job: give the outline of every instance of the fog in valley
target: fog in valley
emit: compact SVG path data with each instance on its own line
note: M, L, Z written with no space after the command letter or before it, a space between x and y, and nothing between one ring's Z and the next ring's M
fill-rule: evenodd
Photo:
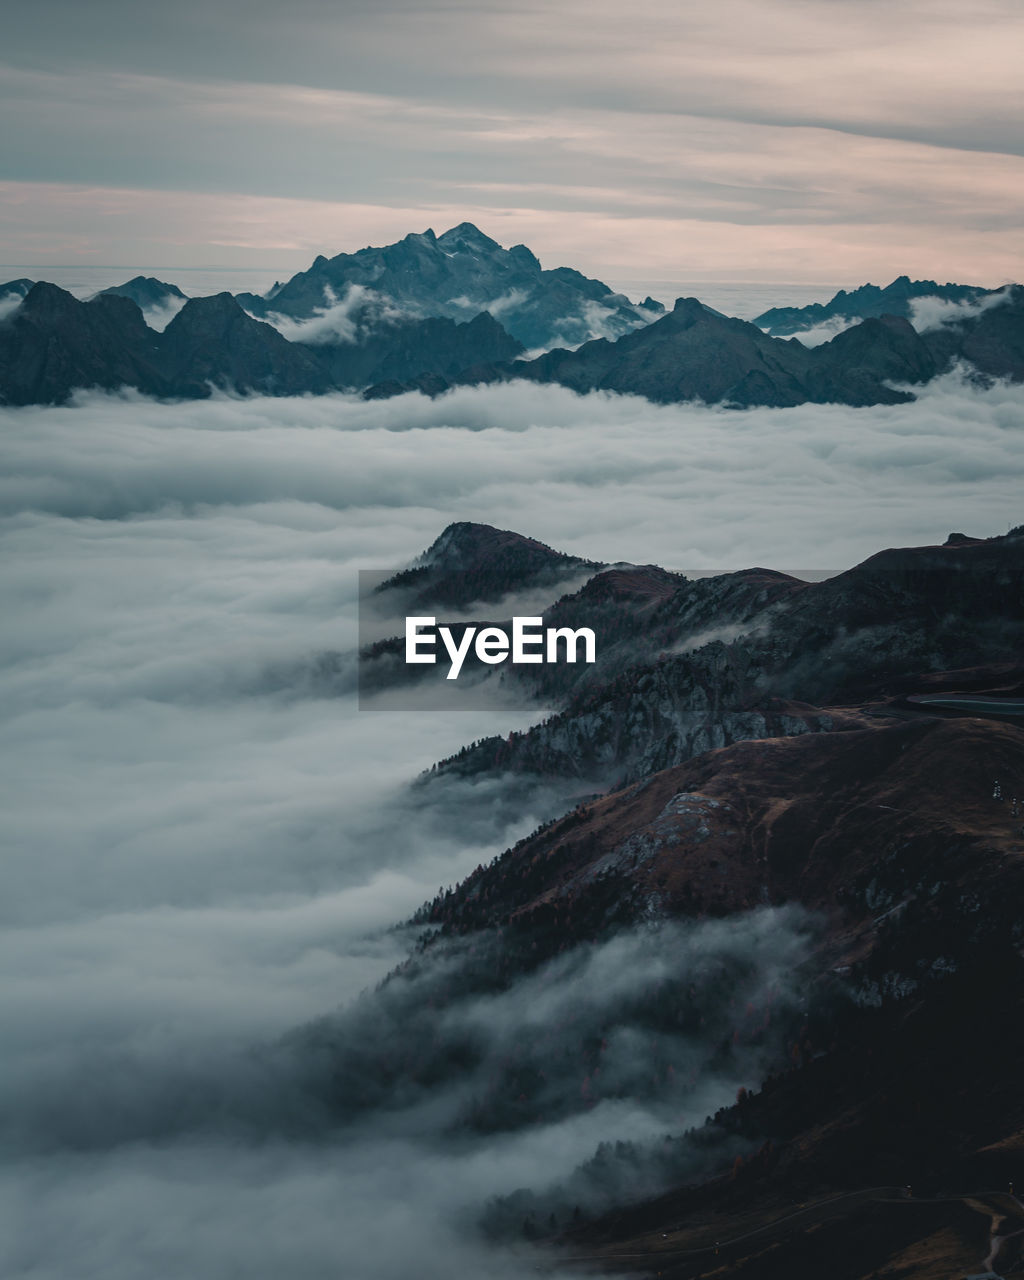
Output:
M354 665L359 570L406 566L453 520L485 521L594 560L657 563L669 568L842 570L886 546L942 542L951 530L991 537L1020 522L1022 387L977 387L956 373L924 387L914 405L861 409L827 406L737 412L516 384L367 403L344 395L281 400L222 397L178 405L85 393L71 407L0 410L0 571L6 623L0 633L0 741L5 837L0 904L0 1017L6 1057L0 1084L0 1270L5 1276L272 1280L531 1275L527 1251L482 1240L472 1227L490 1198L565 1178L604 1141L653 1139L698 1123L758 1080L764 1061L751 1057L722 1072L697 1036L657 1037L635 1004L646 987L710 973L742 1001L800 1002L796 973L814 922L767 911L737 926L679 925L656 936L640 930L559 960L498 995L474 992L423 1022L438 972L466 963L456 949L440 955L437 972L407 975L360 1000L408 955L415 934L392 926L572 802L571 792L533 792L526 811L491 781L410 789L417 774L470 740L529 726L545 708L508 702L427 710L356 709ZM551 1079L545 1114L519 1126L465 1122L514 1045L528 1046ZM476 1066L432 1088L387 1075L404 1035L470 1045ZM621 1074L622 1096L588 1103L575 1069L550 1070L572 1037L614 1026L607 1071ZM646 1094L629 1073L654 1059L675 1062L678 1088Z

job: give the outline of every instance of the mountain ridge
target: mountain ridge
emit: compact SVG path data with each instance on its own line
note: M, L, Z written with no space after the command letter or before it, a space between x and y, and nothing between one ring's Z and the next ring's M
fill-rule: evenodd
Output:
M979 291L974 286L936 286L941 293L922 295L934 282L913 282L904 276L885 289L866 286L855 293L869 310L883 306L894 289L904 310L921 295L942 300L941 291L953 291L938 322L919 332L902 315L869 316L813 348L797 340L770 336L759 325L720 314L694 298L678 299L671 311L634 303L569 267L545 271L526 246L506 250L469 222L436 236L433 231L406 236L394 245L319 258L305 271L263 296L219 294L214 299L186 299L181 289L151 277L140 276L82 302L47 282L8 281L0 318L0 404L62 403L77 389L124 387L161 397L203 397L218 387L237 394L322 394L329 391L360 391L367 400L415 391L435 397L454 387L521 381L641 396L655 403L703 402L736 408L842 403L854 406L905 404L915 398L912 389L961 364L980 378L1024 379L1024 288ZM552 346L538 356L526 349L537 336L528 324L549 324L545 342L557 337L553 318L578 320L578 345ZM613 335L592 337L595 326Z
M889 314L911 319L913 301L924 298L937 298L957 305L996 295L1001 290L949 282L940 284L933 280L913 280L902 274L885 287L879 287L869 283L849 291L841 289L826 303L813 303L798 307L773 307L758 315L753 322L773 336L792 336L832 320L857 320Z

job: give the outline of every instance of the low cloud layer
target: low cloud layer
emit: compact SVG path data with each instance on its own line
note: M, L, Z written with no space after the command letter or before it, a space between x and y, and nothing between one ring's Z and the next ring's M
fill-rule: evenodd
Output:
M252 530L252 549L280 554L277 530L284 525L286 545L342 560L337 582L345 582L345 566L392 569L417 555L451 519L479 520L528 533L565 551L610 562L625 560L689 569L769 564L778 567L844 568L886 544L940 541L952 526L992 535L1019 521L1021 387L999 385L979 393L953 374L916 390L917 404L866 409L809 405L789 410L732 411L696 406L657 407L636 399L522 384L460 390L434 401L415 394L377 403L341 396L279 400L221 398L176 406L86 393L75 407L28 409L4 415L0 513L13 518L21 538L56 517L103 522L87 526L98 547L121 534L107 522L136 517L142 541L157 546L183 528L190 544L225 521L234 536ZM316 558L281 590L287 601L302 601L305 580L316 581Z
M4 1275L217 1280L227 1274L318 1279L341 1268L374 1280L405 1280L413 1257L422 1275L524 1276L531 1263L477 1252L458 1217L483 1186L497 1195L584 1157L602 1137L650 1137L652 1113L619 1103L498 1144L456 1148L378 1127L343 1148L279 1134L258 1143L232 1127L230 1091L266 1088L251 1051L350 1001L403 955L406 940L389 926L529 830L560 802L551 795L519 810L493 788L434 788L429 809L406 786L420 770L474 738L529 724L536 708L358 713L344 670L356 638L357 568L397 568L422 551L451 520L483 520L595 559L655 562L678 568L843 568L885 545L940 541L951 528L991 535L1021 521L1020 387L974 390L952 376L927 387L916 405L864 410L822 406L734 413L517 385L371 403L342 396L288 400L232 399L164 406L136 397L83 395L75 407L0 411L0 584L7 612L0 647L0 752L6 844L0 891L0 1010L5 1048L0 1179ZM225 1099L223 1127L209 1119L218 1095Z

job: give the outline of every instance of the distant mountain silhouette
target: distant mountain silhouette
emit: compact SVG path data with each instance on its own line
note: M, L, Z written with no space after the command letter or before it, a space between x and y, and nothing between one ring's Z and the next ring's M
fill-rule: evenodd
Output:
M740 408L759 406L785 407L808 403L840 403L856 406L905 403L915 398L911 391L894 389L889 383L922 384L963 358L983 374L1017 380L1024 378L1024 291L1017 287L1006 291L999 304L919 334L905 318L889 315L863 320L818 347L808 348L796 339L770 338L754 323L724 316L691 298L677 300L673 311L644 329L611 342L599 338L574 350L554 349L533 360L466 370L453 382L462 384L520 379L562 385L579 392L599 390L638 395L660 404L694 400ZM368 389L368 397L414 390L436 395L447 388L435 380Z
M154 395L166 394L169 386L161 365L157 335L145 325L140 309L130 300L112 295L100 296L85 304L55 285L42 282L33 285L16 311L0 325L0 402L15 405L64 402L75 388L91 387L114 391L126 385Z
M554 349L531 361L465 371L456 382L524 380L563 385L579 392L601 390L638 395L660 404L694 400L743 408L759 405L785 407L804 403L893 404L911 401L914 395L885 385L888 380L922 384L939 371L936 355L906 320L890 316L866 321L819 348L808 348L797 341L771 338L750 322L724 316L691 298L677 300L673 311L647 327L613 342L598 338L574 350ZM436 391L444 388L415 385L390 389ZM371 388L369 395L383 394L385 389Z
M914 281L904 274L883 288L868 283L850 292L841 289L826 304L814 303L801 307L783 307L771 308L755 318L754 323L774 336L789 336L839 318L852 320L893 315L909 319L911 315L911 303L916 299L932 297L955 303L973 302L997 292L977 286L952 283L940 284L932 280Z
M128 298L144 311L157 309L178 301L185 302L188 298L176 285L167 283L152 277L137 276L123 284L102 289L99 295L114 295Z

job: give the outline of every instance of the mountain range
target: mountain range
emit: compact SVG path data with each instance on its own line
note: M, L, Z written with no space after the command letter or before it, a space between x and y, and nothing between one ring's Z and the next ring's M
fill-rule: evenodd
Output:
M767 313L754 323L727 317L691 297L678 300L671 312L649 298L638 304L569 268L544 269L525 245L506 250L467 222L437 236L430 230L387 246L316 260L311 267L262 296L225 294L188 300L177 286L141 275L82 302L51 284L20 279L0 286L0 404L65 403L75 389L129 387L160 398L202 398L218 388L241 394L293 395L355 390L373 399L416 391L435 396L455 386L521 380L641 396L659 403L698 401L740 408L810 403L895 404L914 399L912 390L963 360L982 376L1024 379L1024 292L1017 285L998 291L901 279L881 291L869 285L817 309ZM764 332L866 315L828 342L812 347ZM921 298L945 309L919 332L906 317Z
M957 306L976 303L996 297L1001 291L947 282L943 285L931 280L913 281L905 274L884 287L866 284L852 291L840 290L826 304L815 303L801 307L773 307L755 318L753 322L773 336L790 336L835 320L851 322L862 319L892 315L912 320L914 313L914 302L925 299L935 299Z
M865 321L821 346L809 349L796 340L786 341L767 336L753 323L723 316L692 298L678 300L670 313L644 329L613 342L596 338L573 351L554 349L537 358L486 372L486 380L522 379L565 386L579 392L599 390L638 395L658 403L700 401L744 408L759 405L782 407L808 403L843 403L857 406L910 402L914 394L887 386L888 381L922 384L941 368L925 337L918 335L909 322L890 316ZM458 382L471 382L481 376L474 370L459 375Z

